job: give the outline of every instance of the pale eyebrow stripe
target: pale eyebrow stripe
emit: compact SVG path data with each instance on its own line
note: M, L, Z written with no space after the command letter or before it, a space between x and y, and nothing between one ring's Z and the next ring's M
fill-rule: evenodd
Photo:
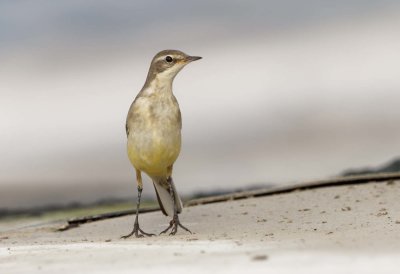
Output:
M168 55L164 55L159 57L156 59L156 61L161 60L162 60Z

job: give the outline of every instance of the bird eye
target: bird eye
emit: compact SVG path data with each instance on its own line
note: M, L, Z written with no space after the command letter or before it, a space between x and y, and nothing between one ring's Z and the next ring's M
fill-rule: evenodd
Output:
M173 60L174 59L170 56L166 56L165 60L167 61L165 62L171 63Z

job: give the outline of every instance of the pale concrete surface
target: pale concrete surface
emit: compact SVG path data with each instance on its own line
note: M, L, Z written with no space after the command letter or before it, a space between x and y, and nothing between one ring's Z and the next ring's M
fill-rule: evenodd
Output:
M55 271L81 273L92 271L96 273L133 273L172 272L179 273L188 271L212 273L219 272L233 273L247 271L263 273L269 270L279 273L383 273L392 273L397 269L400 258L400 181L320 188L312 190L198 206L186 208L181 216L181 221L193 231L192 235L180 230L176 236L166 235L148 238L121 240L120 236L129 232L133 223L133 215L91 223L63 232L53 232L61 223L46 224L10 230L0 234L0 273L55 273ZM141 215L141 226L145 231L157 233L165 227L169 220L158 211Z

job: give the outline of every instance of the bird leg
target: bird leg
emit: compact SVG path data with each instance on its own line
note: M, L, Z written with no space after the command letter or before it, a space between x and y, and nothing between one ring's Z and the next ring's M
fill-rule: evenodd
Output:
M140 171L136 169L136 174L138 185L138 197L137 202L136 215L134 225L132 232L127 235L120 237L124 239L131 237L133 235L135 235L136 238L147 236L155 236L155 234L152 234L144 232L139 226L139 220L138 222L140 204L142 191L143 189L142 180Z
M171 229L171 231L169 235L175 235L178 229L178 227L180 227L185 230L191 234L193 233L187 228L181 224L178 215L177 210L177 206L175 196L175 194L172 187L171 181L171 177L168 177L167 181L169 184L169 190L172 199L174 203L174 213L173 218L170 222L169 226L164 230L159 234L161 234L165 233Z

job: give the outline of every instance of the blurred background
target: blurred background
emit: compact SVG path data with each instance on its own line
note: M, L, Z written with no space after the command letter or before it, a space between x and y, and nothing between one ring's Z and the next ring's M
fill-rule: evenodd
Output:
M20 1L3 0L0 6L0 208L27 208L51 204L86 203L109 198L136 198L135 176L126 154L125 118L130 104L143 85L151 59L159 50L176 49L205 58L186 67L175 79L174 90L183 114L183 145L181 155L175 165L175 181L180 193L187 195L200 191L242 188L263 184L285 184L337 175L348 168L381 165L400 154L400 35L400 1L336 0L198 1L114 1L108 0ZM144 195L153 195L153 188L146 177Z

